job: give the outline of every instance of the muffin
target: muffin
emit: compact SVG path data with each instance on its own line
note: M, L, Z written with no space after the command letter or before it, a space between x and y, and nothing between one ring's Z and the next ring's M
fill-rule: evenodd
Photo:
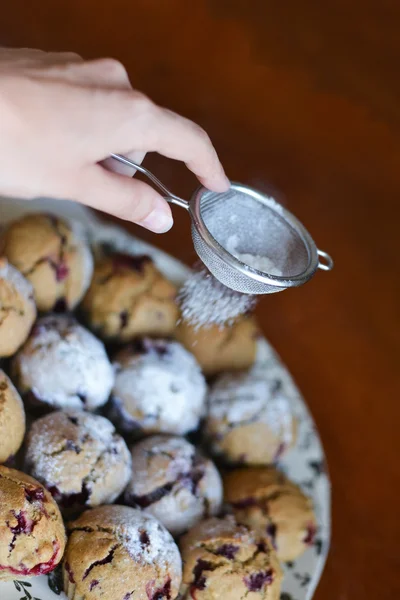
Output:
M81 411L51 413L35 421L28 434L26 442L25 468L29 473L40 481L51 493L57 502L62 512L67 515L89 507L112 503L122 493L128 482L131 474L131 456L123 438L116 433L113 424L105 418Z
M178 324L174 337L188 350L193 354L199 363L205 375L209 377L225 371L243 370L252 366L256 357L258 330L255 320L249 317L242 317L226 328L215 325L208 327L198 328L182 320Z
M184 568L181 594L183 599L208 600L241 600L245 598L256 600L279 600L282 575L279 562L273 549L256 533L242 525L237 525L231 516L224 519L212 518L199 523L181 539L180 546Z
M304 495L300 488L292 482L282 473L273 468L251 468L237 470L227 474L224 480L225 499L231 506L238 522L245 524L268 538L276 550L280 561L292 561L301 555L313 542L317 528L316 521L311 499Z
M204 425L204 435L211 452L230 463L256 464L263 465L272 463L282 456L295 442L296 434L296 426L289 401L281 392L279 382L269 380L259 368L243 373L227 373L219 376L211 386L207 401L207 413Z
M206 383L195 358L177 342L164 340L153 340L146 338L119 352L115 359L115 382L112 392L110 417L122 431L132 434L137 437L153 433L166 433L183 435L197 428L200 419L203 414L206 391Z
M174 600L178 593L181 580L181 560L177 546L168 531L153 517L132 508L115 505L103 506L87 511L77 520L69 525L70 534L64 558L64 590L70 600L117 600L163 600Z
M36 307L33 296L34 295L32 286L27 280L18 270L8 263L7 259L3 257L0 260L0 357L8 357L14 354L25 341L36 318Z
M220 476L213 463L198 452L194 446L183 438L162 435L150 436L132 447L132 474L130 482L125 491L125 502L136 508L140 508L156 517L174 536L179 535L191 527L203 518L217 514L221 506L222 498L222 484Z
M95 336L79 324L72 316L62 315L51 315L38 320L27 342L13 360L13 370L17 387L31 405L57 409L80 409L93 410L103 405L108 399L114 380L113 368L108 358L103 345Z
M150 336L155 337L170 336L174 331L178 315L178 309L175 301L176 287L161 274L149 256L136 256L114 253L100 259L95 266L92 282L82 304L89 326L103 338L125 342L139 336Z
M8 259L31 283L34 289L36 304L40 311L63 310L73 309L80 301L89 286L93 270L93 261L90 249L83 237L77 224L68 222L56 216L48 214L28 214L8 226L2 236L0 245L2 252Z
M4 463L10 458L17 453L22 443L25 432L25 413L22 401L16 389L3 370L0 369L0 463Z
M46 490L34 479L23 473L0 465L0 580L24 579L24 578L47 573L53 570L61 560L64 551L66 540L63 522L58 508L50 493Z

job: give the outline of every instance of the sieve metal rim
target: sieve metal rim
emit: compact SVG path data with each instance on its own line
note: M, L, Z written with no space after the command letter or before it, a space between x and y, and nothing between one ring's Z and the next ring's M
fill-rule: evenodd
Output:
M194 192L189 201L189 211L196 227L207 246L228 266L239 271L244 275L261 283L283 288L300 286L311 279L319 267L319 252L313 239L302 223L289 211L273 198L246 185L236 182L231 182L231 189L248 195L267 206L278 215L284 218L300 237L308 254L308 267L300 273L290 277L279 276L265 273L247 265L228 252L213 236L205 224L201 214L201 199L204 193L211 193L207 188L201 186Z

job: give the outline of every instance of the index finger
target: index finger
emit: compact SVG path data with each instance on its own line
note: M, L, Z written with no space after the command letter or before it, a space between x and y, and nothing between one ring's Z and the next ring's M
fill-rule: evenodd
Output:
M108 113L113 109L114 119L120 122L112 124L114 129L109 140L112 147L107 147L107 152L124 154L133 150L145 152L157 152L169 158L183 161L186 165L198 178L204 186L214 191L223 192L230 188L230 183L225 174L215 149L209 137L204 130L193 122L171 111L156 105L140 93L133 91L114 95L115 105L111 109L111 103L103 109ZM102 124L106 123L110 124L110 120L102 114Z

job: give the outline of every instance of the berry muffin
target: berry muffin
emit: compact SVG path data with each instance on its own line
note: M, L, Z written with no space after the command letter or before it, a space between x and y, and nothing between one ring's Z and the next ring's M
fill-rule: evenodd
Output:
M17 387L32 406L41 406L46 408L75 409L93 410L103 405L108 399L114 380L114 373L102 343L91 333L79 324L72 316L62 315L51 315L39 319L26 343L13 360L13 370Z
M115 382L112 392L110 417L122 431L133 434L137 437L152 433L167 433L183 435L197 428L200 419L203 414L206 391L206 383L195 358L177 342L145 338L120 352L115 359Z
M198 453L195 447L183 438L156 434L138 443L132 449L132 475L131 480L125 492L125 502L136 508L140 508L156 517L174 536L179 535L194 525L203 518L217 514L221 506L222 498L222 483L219 473L212 462Z
M263 465L273 463L279 458L294 444L296 436L296 428L289 401L281 392L279 382L269 380L259 368L243 373L227 373L219 376L210 388L207 404L207 413L204 426L204 434L211 451L229 463L256 464Z
M10 458L17 453L22 443L25 432L25 413L22 401L15 387L5 373L0 368L0 463L4 463Z
M178 593L181 580L181 560L177 546L168 531L153 517L132 508L115 505L100 507L87 511L77 520L69 525L69 538L64 558L64 588L69 600L135 600L174 600Z
M28 214L13 223L7 228L2 236L1 243L2 252L15 267L32 283L35 294L36 305L40 311L63 310L73 309L80 301L89 286L93 270L93 261L91 252L77 224L68 222L56 216L48 214Z
M181 538L180 547L184 567L181 593L183 600L241 600L245 598L256 600L279 600L282 574L279 562L274 551L267 542L245 526L237 525L231 516L224 519L211 518L198 524Z
M276 550L278 556L281 561L291 561L300 556L313 542L317 528L316 521L311 499L304 495L300 488L292 482L282 473L272 468L250 468L237 470L230 473L224 478L225 500L233 509L234 514L238 522L245 524L268 538Z
M0 260L0 357L8 357L15 353L28 337L31 328L36 318L36 306L34 300L34 294L32 286L28 281L18 270L8 263L6 258L2 257Z
M256 356L258 330L255 320L249 317L242 317L226 328L215 325L208 327L198 328L182 320L178 324L175 334L176 339L195 356L205 375L209 377L225 371L243 370L253 366Z
M170 336L174 331L178 315L178 310L175 300L177 288L162 275L148 256L133 256L115 253L100 259L95 266L93 278L89 289L84 299L82 306L90 327L99 334L102 338L125 342L129 341L138 336L151 336L155 337Z
M25 466L27 471L41 482L51 492L64 515L69 515L86 508L114 502L127 485L131 474L131 456L123 438L116 433L113 425L106 418L81 411L51 413L35 421L29 431L26 442Z
M0 580L22 579L51 572L58 564L62 558L66 542L66 538L62 518L56 503L49 492L42 487L36 480L23 473L0 465Z

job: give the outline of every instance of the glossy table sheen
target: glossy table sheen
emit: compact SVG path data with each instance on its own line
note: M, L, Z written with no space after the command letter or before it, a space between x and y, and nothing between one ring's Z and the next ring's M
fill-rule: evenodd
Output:
M316 600L391 600L400 597L399 568L398 466L399 378L399 351L400 85L399 81L400 43L400 3L388 0L335 0L300 2L296 0L142 0L103 2L92 0L14 0L1 6L0 37L1 44L77 51L88 57L113 56L126 63L132 82L158 102L198 121L213 138L230 178L273 192L304 222L321 248L330 252L337 262L331 274L321 273L304 288L264 298L258 308L258 315L266 334L287 363L309 403L325 444L333 485L333 541L326 569L316 595ZM177 209L174 230L160 238L142 231L142 236L190 264L194 259L187 214ZM195 185L194 178L180 165L152 156L145 162L177 194L188 195Z

